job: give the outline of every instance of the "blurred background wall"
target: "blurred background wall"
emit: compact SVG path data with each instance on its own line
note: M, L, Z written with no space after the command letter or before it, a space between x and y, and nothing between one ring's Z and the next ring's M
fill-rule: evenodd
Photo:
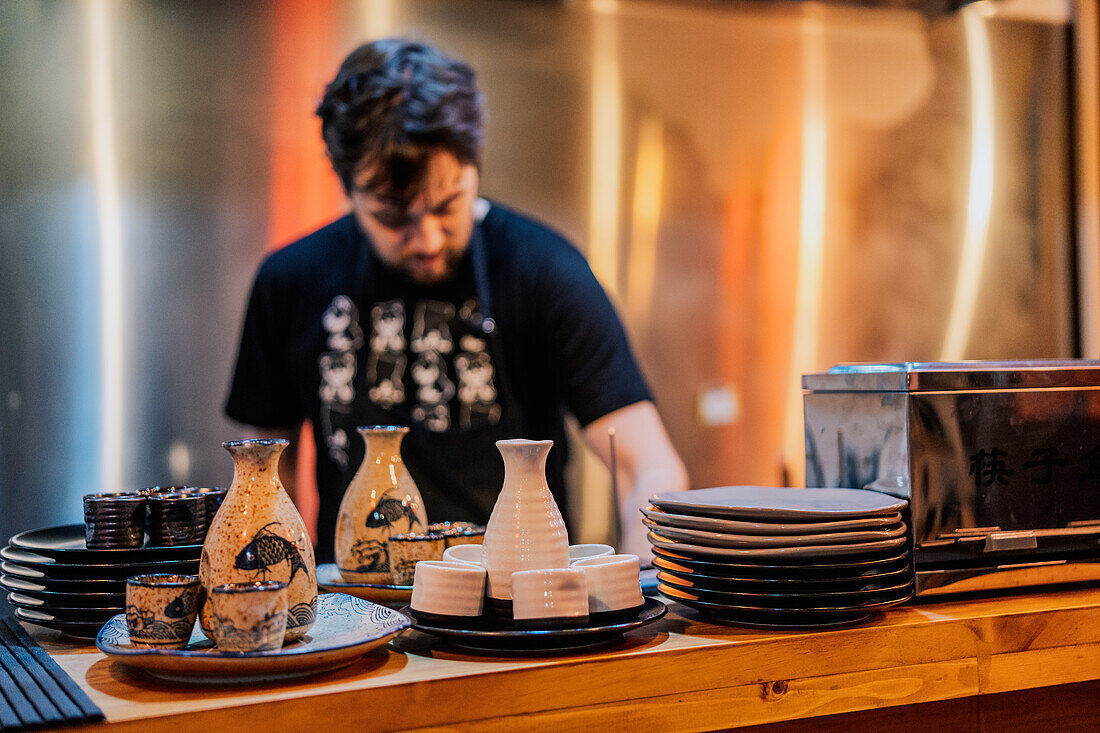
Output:
M563 230L583 250L622 313L694 487L738 483L798 485L803 479L800 374L840 362L1060 357L1081 355L1076 212L1073 4L1067 1L949 3L571 2L304 0L177 2L138 0L7 1L0 9L0 534L79 520L82 493L173 483L228 485L233 470L220 442L244 434L221 415L248 286L263 255L344 212L345 202L324 157L312 109L343 56L361 41L398 33L427 41L468 60L478 72L490 108L482 190ZM586 458L574 470L585 489L576 538L606 537L610 504L605 473Z

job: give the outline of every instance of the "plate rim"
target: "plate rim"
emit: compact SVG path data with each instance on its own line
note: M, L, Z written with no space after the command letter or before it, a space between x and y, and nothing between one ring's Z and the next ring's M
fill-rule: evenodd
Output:
M335 582L321 581L318 571L318 585L324 585L327 587L341 587L359 589L368 589L400 591L412 593L413 585L396 585L380 584L358 583L350 583L343 581ZM336 567L335 563L325 563L316 565L319 572L322 566L329 566Z
M70 621L58 619L48 614L33 609L29 609L21 607L15 607L13 613L19 620L38 625L43 625L42 621L51 625L44 628L52 628L52 625L72 627L91 628L102 628L102 624L95 622ZM35 613L48 617L43 619L25 618L25 616Z
M0 573L0 587L10 591L31 594L45 594L69 596L73 595L92 596L125 596L125 581L116 581L120 584L120 590L114 593L99 591L57 591L51 590L44 586L38 589L20 588L12 582L23 582L34 585L40 585L24 576L11 575L4 573Z
M909 539L904 535L899 537L867 543L831 545L759 548L732 548L708 547L666 538L649 531L646 537L653 546L662 547L652 537L656 537L658 541L690 548L687 552L706 556L727 558L750 557L780 558L785 556L790 557L833 557L854 556L903 546ZM809 550L827 548L828 552L814 554ZM865 549L860 549L865 545L870 545Z
M664 510L651 504L639 509L639 512L656 523L661 524L661 519L669 519L667 526L689 529L697 529L699 523L714 522L747 525L753 529L760 529L759 534L769 534L787 536L795 536L807 534L848 531L842 527L829 527L833 525L849 525L854 522L874 521L875 526L886 526L892 524L905 522L904 517L900 511L890 514L815 522L770 522L763 519L749 520L677 513ZM740 529L745 534L757 534L746 529ZM790 531L795 527L800 531Z
M869 493L893 500L892 504L869 509L834 510L836 511L799 509L791 507L739 506L685 504L676 501L676 496L690 492L662 492L654 494L650 499L650 503L662 508L664 503L690 514L704 512L703 516L738 517L767 517L773 520L791 518L811 519L815 517L828 519L864 517L900 512L908 505L908 501L877 491L844 487L771 487L748 485L732 485L693 490L693 492L726 489L749 488L782 491L837 491Z
M0 558L12 564L28 566L33 570L37 567L50 568L84 569L96 570L100 569L125 567L130 565L139 566L159 565L171 563L196 563L200 561L200 556L184 558L167 558L145 562L121 562L103 563L61 562L56 559L43 556L36 553L7 545L0 549ZM28 555L33 558L25 560L10 557L12 552ZM41 560L33 559L40 556Z
M103 584L121 583L124 587L126 579L96 578L69 578L48 576L36 569L28 567L3 559L0 563L0 573L13 577L41 582L68 584L80 584L84 583ZM21 574L17 572L12 572L12 568L30 572L36 575Z
M340 593L319 594L319 595L344 596L350 600L363 601L397 616L394 620L396 626L377 636L338 646L332 646L321 649L310 649L298 648L263 651L235 652L219 651L215 648L201 650L141 648L134 647L127 649L109 643L102 638L112 625L120 625L125 630L125 613L118 614L107 621L96 636L96 647L107 656L122 661L163 659L188 660L197 673L210 673L216 671L211 669L200 670L199 667L219 667L226 663L244 667L261 660L282 660L307 658L332 652L351 650L384 639L388 639L412 625L412 619L400 612L382 605Z
M29 535L53 531L61 531L68 530L83 537L84 524L74 524L56 525L26 530L12 536L7 543L13 548L39 554L54 553L61 555L89 554L109 556L115 554L119 559L134 554L152 552L159 554L184 554L189 551L201 551L203 544L159 546L154 545L129 548L58 548L36 547L26 543L25 538Z
M871 530L793 535L741 535L697 529L666 526L648 519L642 521L649 530L662 538L666 538L662 532L681 533L693 540L679 540L674 537L666 537L673 540L690 542L723 542L731 544L713 545L713 547L724 549L768 549L772 548L826 546L854 543L877 541L875 537L866 538L866 534L881 535L878 540L891 539L906 535L907 527L904 522L889 530ZM839 538L838 542L822 542L821 538ZM809 541L789 542L796 539Z
M658 579L658 584L665 584L677 589L690 593L697 591L705 593L714 593L722 595L733 595L755 597L766 599L801 598L808 596L816 597L820 596L871 595L879 593L886 593L903 589L913 585L914 579L910 578L905 582L885 588L830 592L777 594L773 593L760 593L714 590L707 588L687 588L660 578L660 573Z
M813 614L850 613L865 610L873 612L904 603L913 598L916 593L915 580L908 584L911 589L903 598L872 604L868 604L851 607L817 607L793 609L787 608L740 606L701 600L688 600L685 605L698 604L718 610L728 609L734 612L745 611L760 613L775 613L780 614L803 613ZM658 583L658 590L668 598L674 601L683 603L685 599L678 599L674 595L666 594L662 583Z
M366 642L357 642L337 647L304 650L300 647L288 650L284 648L274 649L267 652L221 652L216 648L200 650L194 649L163 649L136 647L126 649L110 645L105 641L100 646L100 637L96 636L96 645L103 654L120 657L170 657L174 659L284 659L288 657L303 656L353 647ZM400 618L393 620L398 624L394 633L402 631L412 625L412 620L405 614L378 603L356 598L345 593L318 593L318 601L322 595L344 595L347 599L369 603L391 614L396 614ZM106 632L109 625L120 623L124 629L127 622L127 614L119 613L104 625L101 632Z
M784 578L759 578L725 577L702 574L689 574L655 565L659 573L670 573L675 577L680 577L685 575L689 578L698 578L707 581L743 583L773 584L780 585L785 583L806 584L846 583L865 582L874 582L875 578L886 576L892 576L912 571L911 566L901 567L889 573L874 575L843 578L827 578L823 579L811 578L788 579Z
M700 563L730 568L750 568L762 570L803 571L823 571L843 567L848 568L865 566L869 567L888 564L904 560L912 555L907 549L895 556L874 559L853 563L810 563L787 565L778 565L763 563L756 564L715 562L711 560L689 557L685 558L669 557L661 553L673 553L677 551L654 546L654 554L674 562L685 561L691 563Z
M18 596L28 598L33 601L37 600L23 592L17 591L9 591L7 594L7 600L12 606L31 610L38 610L44 608L48 610L54 610L77 613L77 612L96 613L119 612L119 606L95 607L76 607L60 606L44 603L40 606L31 605L28 602L13 598L12 596Z

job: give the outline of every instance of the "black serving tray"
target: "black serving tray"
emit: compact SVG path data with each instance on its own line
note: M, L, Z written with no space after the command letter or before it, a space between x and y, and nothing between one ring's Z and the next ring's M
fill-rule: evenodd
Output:
M531 654L584 650L618 641L625 632L642 627L663 617L667 612L667 606L657 598L646 598L644 603L638 610L624 618L620 616L609 616L602 620L597 618L585 624L547 628L519 628L511 622L499 621L487 616L473 621L459 618L449 619L437 616L421 614L406 606L400 611L413 618L413 629L439 637L454 646L481 652Z

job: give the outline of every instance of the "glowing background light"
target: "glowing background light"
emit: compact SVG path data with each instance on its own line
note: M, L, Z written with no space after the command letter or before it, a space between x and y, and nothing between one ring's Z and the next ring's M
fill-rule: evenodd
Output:
M619 6L616 0L591 0L586 9L591 15L592 28L591 51L589 195L589 221L587 258L594 273L613 299L620 295L619 238L620 198L622 154L622 84L619 58L618 19ZM613 525L610 475L602 463L588 450L581 454L580 469L582 490L579 509L580 535L597 537L603 529Z
M619 207L621 155L621 88L616 21L618 5L614 0L593 0L591 7L593 14L593 41L591 99L590 196L590 214L588 244L588 258L594 272L611 295L619 295Z
M827 147L826 112L826 63L824 25L817 8L808 7L804 22L802 71L804 84L800 166L798 242L796 294L784 432L785 462L790 470L792 483L801 483L802 472L796 465L804 450L801 381L802 374L816 369L819 334L819 313L821 308L825 227Z
M649 324L652 314L656 273L657 241L660 221L664 158L662 121L655 117L644 117L639 125L631 219L629 258L627 264L626 289L626 306L628 315L632 324Z
M116 106L111 83L111 3L107 0L85 0L91 116L92 152L98 234L101 371L101 400L99 485L104 491L123 487L125 395L125 348L123 324L125 308L123 251L117 153L114 134L115 123L113 112Z
M970 130L971 154L965 229L952 304L940 357L944 361L956 361L964 358L973 323L987 248L992 202L994 167L994 114L992 62L986 25L980 5L969 5L961 11L969 69L971 110Z

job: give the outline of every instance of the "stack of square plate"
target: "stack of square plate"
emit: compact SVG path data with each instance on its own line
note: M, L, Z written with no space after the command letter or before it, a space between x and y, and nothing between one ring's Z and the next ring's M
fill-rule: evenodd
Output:
M654 551L659 591L666 596L716 619L740 625L767 628L825 628L858 622L885 608L909 600L914 594L914 572L907 527L902 515L907 501L875 491L851 489L804 489L734 486L655 495L643 513Z
M117 614L125 612L125 581L131 575L154 573L197 574L202 545L116 549L88 549L85 544L83 525L75 524L28 531L12 537L9 545L0 550L0 585L5 589L18 619L83 638L94 638L105 622Z

